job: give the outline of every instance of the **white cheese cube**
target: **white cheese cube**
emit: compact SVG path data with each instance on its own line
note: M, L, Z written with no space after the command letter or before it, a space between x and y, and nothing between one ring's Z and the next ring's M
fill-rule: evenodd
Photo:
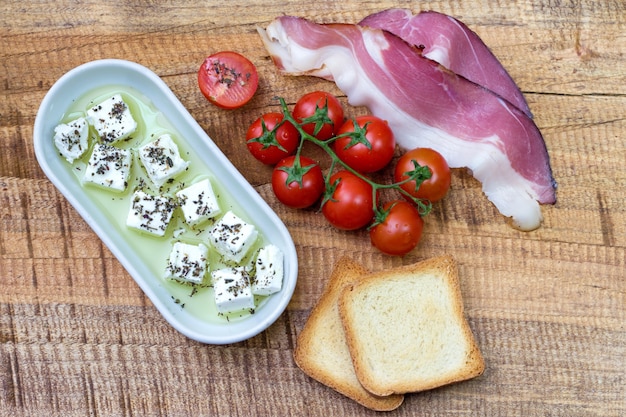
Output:
M127 105L120 94L117 94L87 110L88 121L93 125L102 141L110 144L126 138L136 131L137 125Z
M131 151L118 148L110 145L100 144L96 144L90 157L83 180L85 182L92 183L111 190L122 191L127 188L131 165Z
M237 267L235 268L226 268L214 271L211 274L213 283L216 306L219 313L227 313L234 312L246 309L255 309L254 296L251 290L250 279L248 274L243 267Z
M55 145L63 157L70 163L79 158L84 154L88 147L89 126L86 119L81 117L66 124L59 124L54 130L55 133L54 138Z
M239 263L245 256L249 250L255 243L258 234L254 225L248 223L237 216L231 211L228 211L214 226L210 232L210 241L217 251L227 260Z
M139 148L139 157L149 177L156 186L160 187L168 180L183 172L187 167L189 163L181 158L179 152L178 147L169 134L163 134L155 140Z
M256 275L253 280L252 289L253 294L260 295L269 295L277 292L281 290L284 272L283 261L284 256L281 250L276 245L269 244L259 250L255 264Z
M175 206L168 197L151 195L141 191L136 191L131 200L131 206L127 217L126 226L143 231L156 236L164 236L167 228L172 216Z
M197 245L188 244L180 242L175 242L172 248L166 268L166 277L174 280L198 284L202 283L207 267L208 249L205 245L201 243Z
M221 210L209 179L204 179L176 193L177 198L185 220L191 226L196 225L216 216L221 213Z

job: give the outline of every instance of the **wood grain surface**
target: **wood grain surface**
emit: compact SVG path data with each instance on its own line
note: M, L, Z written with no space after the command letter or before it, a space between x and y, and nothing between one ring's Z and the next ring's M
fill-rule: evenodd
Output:
M295 340L339 256L350 256L374 271L450 252L458 262L467 316L487 362L486 373L477 379L410 396L391 416L622 416L626 414L626 3L620 0L422 1L159 1L1 1L0 10L0 416L139 416L162 415L199 416L360 416L375 414L304 375L291 359ZM282 76L276 71L255 30L280 15L291 14L323 22L357 22L366 15L391 7L408 7L415 11L433 9L459 18L480 35L519 84L544 135L558 185L557 204L543 207L544 223L540 229L526 234L512 229L481 192L480 184L463 170L454 170L451 194L428 217L420 248L403 258L390 258L372 249L366 232L342 232L332 229L316 210L294 211L280 205L270 191L270 170L254 161L243 145L246 127L263 112L277 109L276 95L293 104L301 94L321 88L343 97L333 84L313 78ZM41 99L57 79L77 65L104 57L136 61L159 74L210 136L285 222L296 244L300 265L297 289L285 313L268 330L245 342L224 346L205 345L189 340L168 325L101 241L46 178L35 160L32 140L33 124ZM227 112L209 105L197 88L195 72L206 55L228 48L250 57L260 71L260 87L254 99L242 109ZM365 113L365 109L348 107L349 116Z

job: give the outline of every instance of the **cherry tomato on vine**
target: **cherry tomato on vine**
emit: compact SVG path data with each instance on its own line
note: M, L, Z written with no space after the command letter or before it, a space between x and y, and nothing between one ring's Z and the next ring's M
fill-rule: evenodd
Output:
M254 157L265 164L274 165L284 158L294 153L300 142L300 135L298 131L290 122L286 122L281 125L274 131L272 130L283 121L284 117L282 113L275 113L274 112L264 114L252 123L247 130L246 139L247 148Z
M360 133L354 137L352 136L346 136L338 139L333 143L335 152L340 159L356 171L363 173L370 173L378 171L388 165L394 154L396 144L394 136L386 121L374 116L359 116L354 120L348 120L341 127L337 133L337 135L353 132Z
M208 56L202 64L198 72L198 82L200 90L209 101L218 106L225 109L233 109L241 107L251 99L256 91L258 86L258 75L257 70L253 63L243 56L235 52L229 51L224 51Z
M334 136L344 121L344 111L342 106L338 99L333 95L329 93L321 91L316 91L306 94L299 99L295 105L292 112L293 116L297 122L301 124L304 131L320 140L326 140Z
M383 207L383 213L386 212L386 217L382 222L378 223L370 229L370 238L373 245L382 252L389 255L397 256L401 256L405 255L415 248L419 242L421 238L424 223L422 218L413 204L403 200L397 200L386 203Z
M418 181L423 180L416 190L416 181L412 180L400 185L403 189L414 197L422 199L427 199L433 202L441 200L447 193L450 187L451 179L450 169L446 161L441 154L434 150L429 148L417 148L407 152L399 158L394 171L394 182L400 182L410 177L410 173L420 169L420 167L428 167L430 173L430 177L427 173L418 175Z
M369 224L372 220L374 216L373 203L373 190L371 185L351 172L345 170L341 170L332 175L329 181L330 185L330 189L326 193L325 200L322 207L322 213L331 224L338 229L347 230L354 230L359 229Z
M322 172L320 166L311 159L303 156L297 157L293 155L281 160L274 168L272 175L272 188L279 201L288 206L294 208L305 208L314 204L321 196L325 188L325 184Z

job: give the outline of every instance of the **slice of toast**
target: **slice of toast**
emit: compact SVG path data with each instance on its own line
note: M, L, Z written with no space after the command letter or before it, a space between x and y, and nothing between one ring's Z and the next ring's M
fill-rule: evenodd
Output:
M390 411L400 406L404 400L404 395L376 396L365 390L361 385L355 374L339 314L337 303L339 295L344 286L358 280L368 272L365 268L347 258L342 258L336 264L329 280L318 302L312 311L304 327L297 338L294 356L297 366L309 376L368 408L379 411Z
M372 393L380 396L421 391L472 378L482 374L485 367L483 357L465 318L456 263L451 256L442 256L417 263L371 274L362 281L346 286L340 296L339 305L340 315L357 377L363 386Z

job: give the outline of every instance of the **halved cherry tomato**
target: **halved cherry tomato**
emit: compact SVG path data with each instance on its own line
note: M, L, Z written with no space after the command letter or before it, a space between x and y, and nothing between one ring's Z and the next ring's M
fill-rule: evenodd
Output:
M288 121L284 123L274 130L283 120L284 116L282 113L272 112L263 115L252 123L247 131L246 138L247 148L254 157L265 164L274 165L284 158L294 153L300 142L300 135L297 129Z
M327 220L336 228L344 230L354 230L359 229L369 224L372 220L374 216L373 203L373 191L372 186L351 172L345 170L341 170L332 175L329 181L330 185L322 207L322 211Z
M422 168L419 167L428 167L431 175L419 175L417 183L413 180L407 182L401 185L404 190L416 198L425 199L435 202L441 200L447 193L450 187L451 181L451 176L450 169L446 161L441 154L434 150L429 148L417 148L407 152L399 158L394 171L394 182L400 182L410 177L410 173Z
M344 121L344 111L342 106L338 99L333 95L329 93L321 91L315 91L302 96L296 103L293 110L293 116L297 122L301 124L304 131L320 140L326 140L334 136Z
M251 99L256 91L258 86L258 75L257 70L253 63L243 56L235 52L229 51L222 51L207 57L201 66L198 72L198 81L200 89L203 94L209 101L218 106L225 109L233 109L241 107Z
M394 136L386 121L374 116L361 116L353 120L349 120L344 123L337 133L337 135L353 132L358 134L354 136L347 136L337 139L333 144L334 150L338 157L356 171L363 173L370 173L378 171L385 167L392 159L396 145Z
M279 201L288 206L294 208L305 208L314 204L320 197L324 191L325 187L324 179L320 166L311 159L306 157L300 156L297 160L295 155L284 158L274 168L272 175L272 188Z
M383 207L383 212L387 212L384 220L370 229L370 238L373 245L382 252L389 255L397 256L401 256L405 255L415 248L419 242L421 238L424 222L414 205L403 200L397 200L386 203Z

